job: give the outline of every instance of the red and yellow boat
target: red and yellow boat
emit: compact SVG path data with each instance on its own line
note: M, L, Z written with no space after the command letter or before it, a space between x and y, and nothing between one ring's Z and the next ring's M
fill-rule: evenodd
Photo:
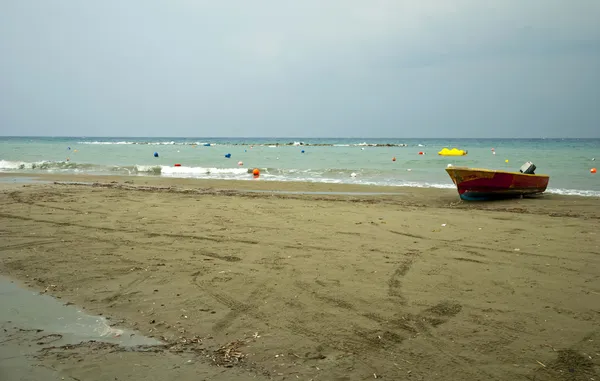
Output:
M538 194L545 192L549 181L549 175L538 175L533 173L511 172L463 167L449 167L445 169L457 187L460 198L464 200L488 200Z

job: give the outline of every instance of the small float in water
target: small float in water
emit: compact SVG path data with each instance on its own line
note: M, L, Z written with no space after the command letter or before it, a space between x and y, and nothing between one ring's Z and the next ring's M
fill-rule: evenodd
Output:
M446 168L447 172L456 186L461 199L470 201L487 200L516 197L539 194L545 192L549 181L549 175L539 175L535 174L536 166L530 162L526 162L521 168L519 172L511 172L463 167L457 167L451 166Z

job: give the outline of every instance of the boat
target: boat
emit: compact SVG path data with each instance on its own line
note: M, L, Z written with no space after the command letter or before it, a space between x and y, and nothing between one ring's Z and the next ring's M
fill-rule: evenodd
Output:
M443 148L442 150L438 152L438 155L443 156L463 156L468 154L468 151L455 148L451 149L451 150L447 148Z
M450 166L445 169L456 186L461 199L471 201L478 201L517 197L540 194L546 191L549 180L549 176L535 174L535 166L529 162L522 166L520 172L510 172L497 170L483 169L464 167L454 167Z

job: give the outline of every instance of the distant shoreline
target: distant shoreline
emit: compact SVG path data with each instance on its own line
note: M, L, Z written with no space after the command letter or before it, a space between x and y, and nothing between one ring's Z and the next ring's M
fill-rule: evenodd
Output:
M30 139L41 138L88 139L183 139L208 139L212 140L225 139L248 140L253 139L262 140L266 139L283 140L289 140L293 141L300 140L372 140L448 140L452 141L471 140L513 140L517 141L530 140L563 140L567 141L572 140L600 140L600 137L523 137L519 138L503 137L426 137L331 137L285 137L269 136L263 137L259 136L255 137L241 136L243 137L221 136L84 136L50 135L0 135L0 139L5 138L26 138Z

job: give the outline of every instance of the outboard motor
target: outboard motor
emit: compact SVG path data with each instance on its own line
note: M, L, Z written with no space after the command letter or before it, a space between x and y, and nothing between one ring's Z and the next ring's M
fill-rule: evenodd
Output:
M531 162L527 162L521 166L520 171L521 173L528 174L535 174L536 166Z

